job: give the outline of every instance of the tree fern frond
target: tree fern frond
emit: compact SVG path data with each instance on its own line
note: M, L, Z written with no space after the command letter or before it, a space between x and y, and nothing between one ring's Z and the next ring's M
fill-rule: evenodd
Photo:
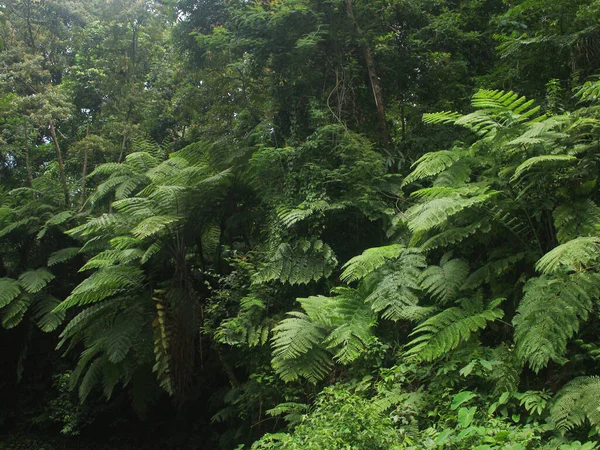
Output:
M461 259L451 259L440 264L440 266L430 266L422 272L419 278L419 282L420 286L441 304L446 304L454 300L464 283L469 272L469 266L467 262Z
M154 242L154 243L150 245L141 258L140 263L143 264L147 263L152 257L161 251L163 247L163 243L161 242Z
M112 309L113 304L104 302L86 308L70 320L59 336L61 339L55 348L60 349L65 344L68 339L81 332L85 328L89 321L95 320L99 314ZM56 307L52 310L55 311Z
M93 177L97 175L107 175L111 176L124 175L132 175L133 173L132 168L126 164L120 163L111 162L98 165L88 176L89 178Z
M576 157L568 155L542 155L530 158L520 165L519 165L511 179L511 181L515 181L534 168L538 168L540 170L544 170L549 166L556 165L563 166L578 160Z
M471 273L464 283L463 288L464 290L471 289L476 289L484 283L489 282L495 278L500 276L510 269L513 268L516 263L524 259L526 255L522 252L510 256L492 261L487 263Z
M575 94L576 98L577 97L583 102L597 103L600 96L600 80L591 80L584 83Z
M68 297L55 308L55 312L65 310L76 305L85 305L98 302L117 294L129 291L140 290L145 277L143 271L137 268L129 266L111 266L99 270L86 279L75 288Z
M496 192L486 192L486 193L467 198L458 196L437 198L413 206L406 211L407 224L410 230L415 233L425 232L439 228L446 224L450 218L466 209L480 206L493 196Z
M409 349L404 353L409 359L419 361L433 361L445 355L449 352L468 340L474 333L486 327L487 323L503 317L504 313L499 307L503 299L495 299L485 308L477 308L476 302L469 301L466 308L460 307L454 307L446 309L425 321L414 329L410 336L419 335L408 344Z
M581 426L587 421L595 428L596 432L600 432L600 409L598 406L600 403L600 376L586 376L577 378L568 383L560 390L552 404L550 417L552 421L558 429L563 432L568 431Z
M17 297L18 297L21 291L20 283L16 280L9 278L0 278L0 308L4 307L7 305Z
M138 238L143 239L160 233L166 231L170 231L177 227L177 223L181 221L181 217L166 215L161 216L154 216L146 218L131 230L131 234Z
M564 356L568 342L579 329L580 321L586 321L593 305L592 298L600 296L600 274L579 273L566 277L551 279L546 276L529 279L524 288L524 297L520 304L513 322L515 329L515 340L517 344L517 354L524 361L528 362L532 369L536 372L547 366L549 359L561 364L567 361Z
M423 122L427 124L437 124L441 123L445 124L450 123L455 123L456 119L462 117L460 113L448 111L440 111L442 112L429 113L423 114Z
M48 267L64 262L65 262L75 257L80 252L80 247L71 247L69 248L65 248L52 253L47 262Z
M114 214L106 214L106 213L98 217L89 219L86 223L69 230L65 234L78 237L85 237L99 232L103 230L109 230L123 219Z
M62 323L66 315L66 311L53 312L54 310L61 301L52 296L44 296L44 298L36 302L33 308L35 322L41 330L45 332L51 332L57 329Z
M131 197L113 202L113 208L120 213L125 214L133 218L142 219L156 215L155 204L152 200L144 197Z
M375 315L360 293L353 289L347 288L339 288L335 291L340 295L334 297L336 308L334 320L335 327L324 341L328 349L336 352L333 358L343 364L351 363L364 352L370 341L374 339L371 329L374 325L376 321Z
M371 282L374 286L365 300L375 312L381 313L382 318L395 321L400 320L408 320L413 321L422 319L431 313L432 309L423 307L418 305L420 287L418 281L421 272L426 266L425 256L411 249L405 249L410 251L405 251L398 259L381 277L377 276Z
M147 152L142 151L139 151L128 154L125 158L126 164L132 167L138 172L142 173L146 172L155 167L160 163L159 159Z
M597 226L600 222L600 209L590 198L582 201L572 201L559 205L555 210L553 214L555 227L557 230L557 238L560 243L564 243L580 236L589 236L596 233Z
M117 264L126 264L132 261L142 258L145 252L141 249L137 248L132 249L118 250L108 250L100 253L93 257L82 267L78 270L81 272L92 269L107 267Z
M106 359L102 356L95 359L89 366L83 378L79 387L79 397L81 402L83 403L96 385L100 384L102 377L103 367L106 363Z
M114 363L119 363L124 360L131 349L144 324L146 317L138 311L134 309L132 314L130 310L119 314L110 328L110 331L106 333L105 340L106 356L109 362Z
M404 246L400 244L393 244L393 245L378 247L365 250L362 254L351 259L342 266L343 271L340 277L341 280L348 283L362 279L389 261L400 257L405 251L409 254L418 252L418 249L408 249Z
M160 385L169 395L173 395L173 391L170 373L170 357L169 334L166 325L166 311L160 299L155 297L157 314L152 324L154 335L154 347L155 363L153 367L153 372L155 372Z
M307 284L311 281L329 277L337 263L337 259L330 246L317 239L300 239L292 245L286 243L280 244L270 259L254 276L254 283L263 283L274 280L292 284Z
M428 238L420 247L424 253L439 248L443 248L460 243L467 238L475 234L479 231L486 232L490 229L489 223L482 221L480 222L476 222L464 227L451 228ZM415 245L419 242L413 242L411 239L411 245Z
M42 290L49 282L55 278L55 277L48 269L44 268L40 268L40 269L28 271L20 275L19 280L20 285L26 292L31 293L36 293Z
M26 295L21 295L6 306L1 310L2 326L6 329L10 329L16 327L22 320L30 305L32 301L32 298Z
M274 328L273 345L273 356L272 363L275 370L285 381L293 381L302 376L312 382L322 379L327 373L332 364L331 353L322 347L322 343L328 335L329 328L313 321L306 314L299 312L290 312L287 318Z
M536 270L544 274L549 274L564 271L579 271L583 270L591 265L600 257L600 237L579 237L558 246L544 255L536 264Z
M440 151L427 153L417 160L412 166L416 168L402 181L402 187L419 180L437 175L448 169L459 160L465 154L459 149Z

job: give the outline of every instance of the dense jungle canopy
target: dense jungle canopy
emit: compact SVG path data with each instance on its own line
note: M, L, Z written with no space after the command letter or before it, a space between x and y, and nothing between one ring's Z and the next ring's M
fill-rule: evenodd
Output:
M600 0L0 0L0 450L382 449L571 450L600 448L600 129Z

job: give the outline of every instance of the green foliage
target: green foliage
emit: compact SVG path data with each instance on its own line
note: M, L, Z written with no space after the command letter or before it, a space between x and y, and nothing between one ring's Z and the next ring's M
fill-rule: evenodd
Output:
M564 432L583 425L587 421L596 431L600 425L600 412L598 409L598 399L600 395L600 379L596 376L589 376L576 378L565 385L559 392L551 407L551 419L558 429Z
M284 283L295 284L307 284L313 281L317 281L323 278L328 278L337 264L337 259L330 246L319 239L308 240L300 239L292 244L284 243L280 244L269 260L257 273L254 280L255 283L264 283L274 280L278 280Z
M598 274L579 273L554 279L544 276L537 278L530 278L524 288L524 297L514 318L515 332L515 339L519 356L530 364L533 370L537 372L548 364L549 359L562 364L567 361L564 356L568 342L580 328L580 321L586 321L593 305L593 299L600 295L598 288Z
M498 308L504 299L497 299L484 306L479 299L464 299L461 306L448 308L433 316L417 326L411 335L419 335L408 344L409 349L404 353L408 358L420 361L432 361L443 356L471 338L474 333L486 327L487 323L503 317L503 311Z

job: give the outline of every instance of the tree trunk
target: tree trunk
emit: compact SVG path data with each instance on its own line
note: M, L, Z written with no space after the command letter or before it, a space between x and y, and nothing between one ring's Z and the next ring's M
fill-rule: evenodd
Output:
M61 150L57 140L55 131L52 119L50 119L49 124L51 133L55 146L57 152L57 156L59 169L59 173L60 179L64 194L66 207L69 209L71 208L71 204L70 197L66 181L62 156Z
M348 18L354 30L361 42L363 52L363 56L368 70L370 82L374 96L377 110L378 121L383 145L385 149L389 149L392 141L388 128L382 89L381 84L376 72L374 59L369 45L364 40L364 34L362 30L359 26L355 18L352 5L351 0L343 0Z
M85 203L86 197L86 180L87 170L88 152L87 145L84 149L84 154L82 170L82 182L81 191L80 210L82 210ZM86 139L89 134L89 124L86 128Z
M30 151L28 139L28 127L26 123L24 128L25 138L25 149L26 163L27 177L27 181L28 187L32 188L32 175L30 161Z

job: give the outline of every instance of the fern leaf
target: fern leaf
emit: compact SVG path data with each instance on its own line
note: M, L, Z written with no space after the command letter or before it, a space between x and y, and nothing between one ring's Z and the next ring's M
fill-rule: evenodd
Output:
M31 293L36 293L42 290L49 282L56 277L48 270L44 268L39 269L30 271L24 273L20 275L19 280L20 285L26 292Z
M589 236L596 233L597 225L600 221L600 209L590 198L583 201L568 202L561 205L556 208L553 214L555 227L557 230L557 239L561 244L581 236Z
M532 369L537 372L546 366L550 359L560 364L567 362L564 356L568 342L579 329L580 321L586 321L592 308L592 298L600 296L600 275L594 274L581 273L566 277L551 279L546 276L530 279L524 287L524 297L520 304L513 322L515 329L515 340L517 344L517 354L524 361L528 362Z
M29 296L25 295L21 295L20 297L13 301L3 308L1 312L2 320L2 326L6 329L10 329L16 327L22 320L30 305L32 300Z
M119 293L138 290L142 288L142 283L145 277L143 273L140 269L128 266L113 266L101 269L93 274L77 286L68 297L55 308L55 311L61 311L77 305L83 306L92 303L96 303Z
M342 288L335 291L342 294L334 297L336 305L337 326L324 341L328 349L337 351L333 358L343 364L350 363L360 356L365 350L369 343L374 339L371 330L375 323L375 316L369 305L365 303L364 299L357 291L347 288Z
M337 259L330 246L317 239L300 239L292 245L286 243L280 244L270 259L256 274L253 279L254 283L264 283L273 280L278 280L285 283L296 284L307 284L312 281L316 281L322 278L328 278L337 264Z
M272 363L275 370L286 382L295 380L302 376L312 382L322 379L327 373L332 364L331 353L322 347L322 343L328 335L329 328L313 321L306 314L299 312L290 312L287 318L274 328L273 347L273 356Z
M536 270L544 274L556 273L562 271L580 271L591 265L597 260L600 255L600 237L579 237L556 247L552 250L544 255L536 264Z
M410 336L419 335L408 344L409 349L404 353L407 358L418 361L433 361L445 355L449 352L468 340L474 333L486 327L487 323L503 317L503 311L498 308L503 299L495 299L485 308L474 311L475 307L474 302L468 302L467 308L459 307L448 308L427 320L415 328Z
M450 218L466 209L479 206L484 203L496 193L489 192L468 198L458 196L437 198L413 206L406 211L407 224L410 230L414 233L418 233L425 232L439 228L446 224Z
M458 244L479 231L484 232L489 231L490 227L487 222L475 222L475 223L462 227L451 228L435 235L429 238L419 246L425 252L439 248L443 248ZM421 234L417 239L415 234L413 238L416 242L411 241L411 245L416 245L421 238Z
M445 305L455 299L469 272L469 267L466 261L459 259L453 259L443 263L439 266L429 266L421 275L419 281L421 287L440 303Z
M75 257L80 251L80 247L71 247L69 248L65 248L57 251L52 254L49 258L47 264L48 266L52 266L60 263L65 262Z
M118 315L111 327L105 338L106 342L106 354L108 361L115 364L123 361L131 349L144 324L145 317L138 313L134 314L125 312Z
M160 385L169 395L173 395L173 391L170 373L170 359L169 336L166 326L166 312L159 298L155 298L157 314L153 322L154 340L154 347L155 363L153 367L153 372L155 372Z
M341 280L348 283L362 279L383 265L390 260L398 258L407 248L400 244L395 244L387 246L378 247L365 250L362 254L351 259L342 267L343 271L340 277ZM415 252L414 248L412 251Z
M84 376L79 387L79 396L82 403L84 402L91 392L94 386L98 385L102 378L103 367L106 363L105 357L98 357L91 363Z
M500 276L512 268L514 268L514 265L525 258L525 253L521 252L516 254L500 259L489 262L473 272L466 280L463 286L463 290L472 289L476 289L484 283L489 282Z
M542 155L530 158L517 167L514 174L511 179L511 181L515 181L534 168L537 169L542 170L549 166L556 165L563 166L578 160L576 157L568 155Z
M431 308L422 307L418 305L420 288L418 281L422 269L426 267L425 257L414 249L405 249L400 258L381 276L374 279L375 286L365 300L375 312L381 313L381 318L395 321L400 320L421 320L432 312Z
M45 332L51 332L57 329L62 323L66 315L65 311L54 312L54 309L61 301L52 296L46 296L41 300L37 300L33 309L35 322L41 330Z
M458 150L451 150L439 151L427 153L417 160L412 166L416 168L402 181L402 187L419 180L437 175L448 169L463 156L463 152L457 149Z
M172 216L152 216L147 218L135 227L131 232L135 237L143 239L162 232L166 230L169 232L174 228L181 219L180 217Z
M560 390L555 399L551 408L551 419L557 428L563 432L572 430L585 424L586 420L594 427L597 433L600 432L600 410L598 406L600 403L600 377L596 376L586 376L577 378L569 382Z
M10 278L0 278L0 308L4 307L7 305L17 297L18 297L21 292L21 288L18 281Z

